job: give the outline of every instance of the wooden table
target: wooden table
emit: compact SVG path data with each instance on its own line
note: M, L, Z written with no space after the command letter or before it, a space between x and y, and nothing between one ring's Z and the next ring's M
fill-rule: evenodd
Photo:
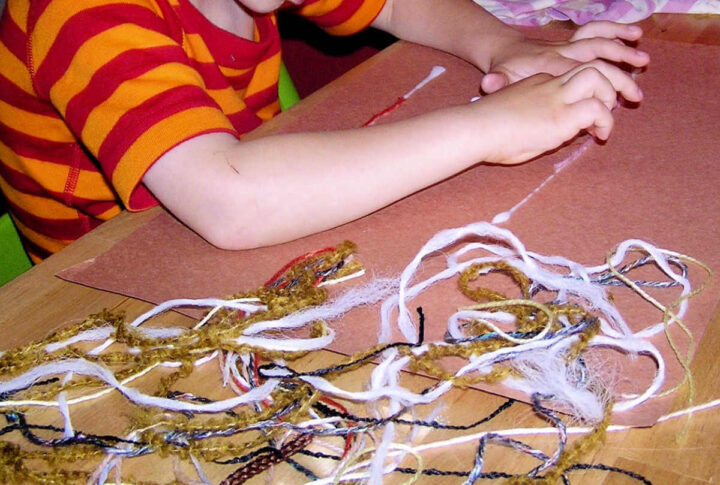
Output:
M60 270L102 253L130 232L155 216L161 208L135 214L124 213L94 231L0 289L0 333L3 349L23 345L105 308L124 311L132 317L148 309L149 304L117 295L65 282L53 276ZM691 484L712 483L720 479L720 410L709 410L694 415L683 435L686 419L669 420L648 429L636 429L608 434L606 443L583 461L620 467L642 475L656 484ZM664 15L654 16L640 23L648 37L668 40L720 45L720 17ZM716 311L712 323L698 349L693 365L697 386L696 403L704 403L720 397L714 385L720 378L720 363L716 346L720 340L720 312ZM470 390L453 390L445 398L447 421L465 423L490 412L503 402L503 398ZM476 444L453 448L453 453L438 454L433 458L432 467L467 471L471 466ZM493 422L497 428L545 426L526 405L519 404ZM491 469L515 472L527 470L531 463L511 452L490 450ZM572 483L637 483L634 479L601 471L573 472ZM103 418L112 405L107 402L105 406L91 406L82 410L81 419L90 422ZM275 483L302 483L300 475L286 466L279 466L275 476ZM172 477L172 466L159 466L143 476L150 480L169 481ZM334 82L303 101L294 111L300 114L333 88ZM323 352L311 358L313 365L327 365L338 358L335 354ZM539 437L531 440L532 445L552 450L556 437ZM420 482L460 483L459 478L427 477ZM686 403L684 396L678 394L673 409L683 408ZM282 116L261 128L261 134L282 121ZM224 473L211 474L211 479L219 482L230 470L226 468ZM361 76L364 68L362 64L346 75ZM393 55L396 45L381 52L379 56ZM426 378L412 376L419 386L426 383ZM140 470L141 466L127 462L127 467Z

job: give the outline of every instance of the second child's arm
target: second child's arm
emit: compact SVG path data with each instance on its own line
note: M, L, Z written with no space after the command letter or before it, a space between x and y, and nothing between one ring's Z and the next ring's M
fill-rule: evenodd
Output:
M400 38L449 52L474 64L486 74L482 82L482 89L488 93L496 91L504 86L541 72L557 75L563 74L583 63L599 59L639 67L644 66L650 61L647 53L626 45L621 41L636 41L642 36L640 27L604 21L590 23L578 29L568 42L547 42L527 38L518 31L504 24L471 0L386 0L385 6L372 25L391 33Z

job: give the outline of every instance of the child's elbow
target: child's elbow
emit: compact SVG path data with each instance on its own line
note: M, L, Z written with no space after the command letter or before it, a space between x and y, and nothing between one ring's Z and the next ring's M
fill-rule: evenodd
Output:
M236 217L226 224L215 224L202 229L196 229L197 233L209 243L220 249L227 250L247 250L285 243L310 234L317 231L299 229L281 220L273 219L273 215L266 214L250 217Z
M231 222L226 224L217 224L210 226L196 229L196 232L209 243L219 249L226 250L246 250L261 247L265 245L255 237L251 228L244 224L236 222Z
M247 250L286 242L297 237L292 231L294 225L281 215L282 211L261 197L262 194L249 188L237 193L237 197L215 196L203 199L202 203L193 205L191 210L184 208L183 212L174 214L211 245L224 250ZM228 192L217 191L221 194Z

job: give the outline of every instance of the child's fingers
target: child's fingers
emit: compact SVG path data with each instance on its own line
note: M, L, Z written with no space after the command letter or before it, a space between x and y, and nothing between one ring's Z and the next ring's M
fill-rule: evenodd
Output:
M636 82L627 73L616 66L600 60L595 60L579 66L560 77L561 81L565 83L571 79L577 73L588 68L592 68L604 76L612 85L615 91L620 93L627 101L637 102L641 101L643 96L641 91Z
M564 56L571 58L580 62L588 62L594 59L604 59L609 61L626 63L636 67L641 67L647 65L649 61L649 55L645 52L625 45L621 42L604 38L590 38L578 40L558 48L558 52Z
M613 85L601 72L589 66L577 72L566 81L563 86L563 101L567 104L574 104L585 99L594 98L602 102L607 109L611 110L615 107L617 99L617 94Z
M489 94L493 93L501 89L509 84L510 82L508 75L498 70L499 71L489 73L484 76L481 81L481 88L484 93Z
M610 39L618 38L632 41L638 39L642 36L643 32L641 28L637 26L620 24L608 21L595 21L587 24L579 28L571 38L571 41L599 37Z
M614 120L611 113L601 101L596 98L587 98L574 103L568 107L579 124L579 130L585 129L594 136L602 140L607 140L609 137L614 125Z

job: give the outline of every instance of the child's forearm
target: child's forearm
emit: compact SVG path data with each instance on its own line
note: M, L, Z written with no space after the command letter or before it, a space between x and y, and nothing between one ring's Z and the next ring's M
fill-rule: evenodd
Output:
M469 133L477 124L473 123L465 107L435 112L409 120L375 127L338 132L308 133L272 136L248 142L238 142L227 134L205 135L185 143L178 157L171 151L151 168L144 180L150 189L175 216L214 244L227 249L240 249L275 244L334 227L368 214L418 190L448 177L485 158L477 142L478 135Z
M519 163L558 146L584 128L603 139L608 137L613 123L611 113L618 91L629 100L639 101L641 95L636 84L616 67L596 62L557 78L544 74L529 78L472 104L444 109L399 122L346 131L279 135L241 143L229 134L210 134L199 136L176 147L160 158L142 180L158 199L177 217L213 244L227 249L238 249L275 244L328 229L366 215L414 192L453 175L478 162Z

